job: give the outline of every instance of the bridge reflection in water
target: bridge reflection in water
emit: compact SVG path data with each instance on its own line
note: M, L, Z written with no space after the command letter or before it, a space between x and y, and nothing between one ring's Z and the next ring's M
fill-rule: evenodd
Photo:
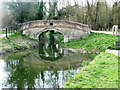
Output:
M39 35L39 56L44 60L56 61L57 60L63 57L64 54L63 51L61 44L61 43L63 40L64 36L58 32L53 31L55 30L52 30L44 32Z
M88 61L92 60L95 56L95 54L83 54L78 52L74 52L67 50L62 49L61 42L63 41L63 37L60 33L53 31L47 31L39 35L39 53L37 49L31 50L27 50L15 53L12 53L8 55L4 56L3 55L3 60L0 60L1 65L0 66L0 70L2 70L2 79L0 79L0 83L2 83L0 87L7 88L49 88L63 88L66 81L70 78L74 77L74 75L80 72L81 66L82 61L86 60Z

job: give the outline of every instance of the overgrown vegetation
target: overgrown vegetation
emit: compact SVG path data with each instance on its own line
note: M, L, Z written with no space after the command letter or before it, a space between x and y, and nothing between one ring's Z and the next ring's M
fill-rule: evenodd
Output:
M105 51L107 49L115 49L116 48L115 44L117 40L118 37L116 36L109 35L103 34L91 33L88 37L73 41L69 42L64 44L64 46L67 46L69 48L73 48L77 49L81 48L87 51L99 51L97 52Z
M11 49L15 49L19 50L20 49L24 49L32 47L35 47L37 45L37 41L28 37L28 36L18 34L20 33L15 33L11 35L7 38L4 38L0 39L0 40L2 43L2 49L5 50Z
M97 56L96 56L94 60L88 64L87 64L84 66L79 74L75 75L75 78L71 78L66 84L65 87L68 88L118 88L118 57L112 54L106 53L107 52L102 52L102 53Z

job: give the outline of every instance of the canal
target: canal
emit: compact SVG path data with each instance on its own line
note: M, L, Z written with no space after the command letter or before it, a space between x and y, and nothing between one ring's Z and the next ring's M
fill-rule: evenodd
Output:
M4 55L0 61L0 73L1 77L0 78L0 88L63 88L65 83L68 79L73 78L74 78L75 74L79 73L82 67L82 62L85 61L89 61L93 60L96 55L94 54L83 53L77 52L73 52L64 48L63 47L61 42L63 42L63 35L57 32L53 31L48 31L41 33L41 35L39 37L39 47L35 49L25 50L14 53L10 53L6 55Z

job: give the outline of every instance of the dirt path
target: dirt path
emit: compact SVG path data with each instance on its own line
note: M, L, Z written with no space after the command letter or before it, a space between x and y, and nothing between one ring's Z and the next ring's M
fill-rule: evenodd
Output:
M110 53L115 54L115 55L120 57L120 50L106 50L106 52Z
M91 30L91 32L100 33L106 34L110 34L113 35L113 32L111 31L97 31ZM119 32L116 34L120 36L120 32Z
M1 33L0 38L2 38L6 37L6 34L2 34Z
M2 38L6 37L6 34L0 34L0 38ZM7 34L7 36L11 35L12 34Z

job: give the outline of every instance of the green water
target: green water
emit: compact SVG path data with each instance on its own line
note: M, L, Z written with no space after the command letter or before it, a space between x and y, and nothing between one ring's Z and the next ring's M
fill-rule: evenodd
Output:
M39 36L39 48L35 49L20 51L16 53L11 53L4 56L3 57L0 61L0 70L1 74L0 83L0 88L62 88L69 78L74 77L75 74L79 73L82 67L81 65L84 60L91 61L97 55L93 54L85 54L77 52L73 52L65 49L63 48L62 47L60 43L63 40L59 37L55 35L57 34L54 32L48 32Z

